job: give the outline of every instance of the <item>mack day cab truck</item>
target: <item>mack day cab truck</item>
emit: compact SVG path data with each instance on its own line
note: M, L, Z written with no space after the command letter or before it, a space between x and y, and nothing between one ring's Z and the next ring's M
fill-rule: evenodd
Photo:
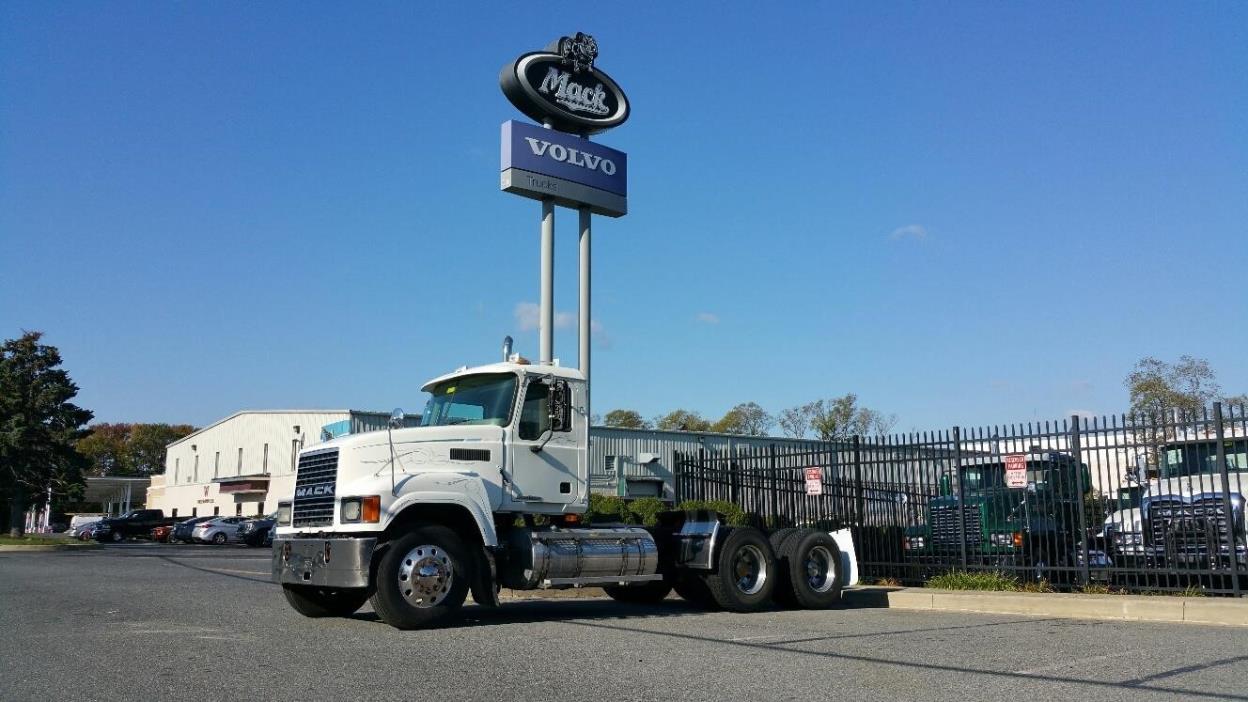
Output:
M754 611L776 602L807 608L826 608L839 601L842 587L857 580L853 546L848 529L833 533L793 527L768 533L752 527L729 527L715 512L663 512L656 527L582 524L589 498L587 385L579 370L530 363L510 353L509 339L501 363L459 370L428 382L423 388L431 395L419 426L340 437L300 452L293 499L279 503L277 534L273 543L272 575L295 610L309 617L348 616L370 599L379 617L396 628L409 629L438 625L455 616L469 593L478 604L497 607L499 587L523 590L601 586L614 600L632 603L656 603L673 591L701 607Z

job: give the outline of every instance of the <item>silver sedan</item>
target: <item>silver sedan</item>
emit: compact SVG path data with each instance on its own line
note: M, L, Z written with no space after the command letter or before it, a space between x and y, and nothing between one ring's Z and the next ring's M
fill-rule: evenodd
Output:
M210 543L220 545L239 540L238 532L240 524L247 519L238 515L237 517L217 517L196 525L192 532L192 541L199 543Z

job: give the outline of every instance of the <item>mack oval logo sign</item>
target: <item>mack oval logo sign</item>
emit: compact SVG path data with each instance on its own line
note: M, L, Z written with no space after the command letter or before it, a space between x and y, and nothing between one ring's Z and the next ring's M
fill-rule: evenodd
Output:
M560 131L586 135L599 133L620 125L628 118L630 109L627 97L615 81L593 65L598 53L597 42L590 36L578 32L574 37L562 37L544 51L527 53L503 68L500 77L500 85L506 97L523 113Z

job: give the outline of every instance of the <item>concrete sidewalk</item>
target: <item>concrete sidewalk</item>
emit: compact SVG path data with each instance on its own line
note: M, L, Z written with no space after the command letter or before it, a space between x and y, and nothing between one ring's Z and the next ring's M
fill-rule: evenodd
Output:
M1033 593L941 590L928 588L899 588L863 586L845 590L844 606L848 608L883 608L907 610L957 611L974 613L1024 615L1078 619L1207 624L1248 627L1248 598L1081 594L1077 593ZM501 591L500 598L505 601L562 599L593 599L607 597L602 589L594 587L568 590ZM680 599L673 593L669 598Z
M852 607L884 607L892 609L959 611L981 613L1030 615L1063 618L1209 624L1236 626L1248 626L1248 599L1241 598L1062 593L1039 593L956 591L921 588L858 587L845 591L845 605Z

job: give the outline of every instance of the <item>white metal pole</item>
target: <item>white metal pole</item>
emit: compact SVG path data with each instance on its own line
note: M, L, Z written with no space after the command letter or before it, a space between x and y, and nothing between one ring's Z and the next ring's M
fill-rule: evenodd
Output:
M553 330L554 322L553 299L554 235L554 203L550 200L542 200L542 209L540 283L539 356L539 364L551 364L553 357Z
M579 283L578 356L580 368L586 380L586 416L590 416L590 384L592 319L591 314L591 211L586 207L580 207L579 212Z

